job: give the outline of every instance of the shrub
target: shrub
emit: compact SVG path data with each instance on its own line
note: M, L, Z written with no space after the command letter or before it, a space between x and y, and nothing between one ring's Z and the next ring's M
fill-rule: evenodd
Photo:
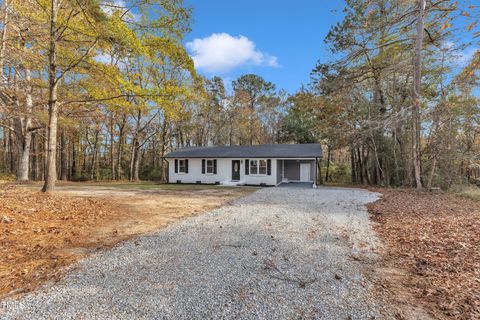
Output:
M0 181L8 181L6 182L14 181L16 180L16 176L14 174L6 173L0 173Z

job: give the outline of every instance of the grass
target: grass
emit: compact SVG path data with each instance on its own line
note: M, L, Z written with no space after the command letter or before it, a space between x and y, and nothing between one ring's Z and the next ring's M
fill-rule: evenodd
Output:
M480 201L480 188L476 187L470 187L463 190L459 193L460 195L465 196L472 199Z
M466 197L471 199L480 201L480 188L474 185L456 185L450 190L454 193L458 195Z

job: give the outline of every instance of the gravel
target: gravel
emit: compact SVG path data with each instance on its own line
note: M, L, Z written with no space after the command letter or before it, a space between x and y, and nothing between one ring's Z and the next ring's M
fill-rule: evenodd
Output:
M376 239L369 225L368 215L362 204L377 200L378 194L358 189L334 188L262 188L228 205L205 214L183 220L155 233L128 241L111 250L95 254L83 260L58 283L47 286L18 300L0 301L0 319L321 319L360 319L381 318L381 303L370 294L371 284L361 271L375 258Z

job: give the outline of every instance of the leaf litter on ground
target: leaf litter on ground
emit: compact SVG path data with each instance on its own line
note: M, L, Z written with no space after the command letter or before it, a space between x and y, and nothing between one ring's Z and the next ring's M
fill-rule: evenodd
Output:
M400 269L402 276L386 279L381 285L388 290L395 291L405 288L407 296L411 296L410 303L422 305L433 317L444 319L480 319L480 202L448 193L417 192L413 190L375 188L371 190L379 192L383 195L379 200L367 206L374 222L374 228L384 244L383 252L385 267ZM390 292L393 297L398 292Z

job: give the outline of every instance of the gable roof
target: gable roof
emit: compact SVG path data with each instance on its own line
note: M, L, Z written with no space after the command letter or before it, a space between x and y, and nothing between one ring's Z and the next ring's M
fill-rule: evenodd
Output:
M177 150L166 155L166 158L317 158L322 157L322 150L320 144L270 144L266 145L238 146L221 146L199 147L190 147Z

